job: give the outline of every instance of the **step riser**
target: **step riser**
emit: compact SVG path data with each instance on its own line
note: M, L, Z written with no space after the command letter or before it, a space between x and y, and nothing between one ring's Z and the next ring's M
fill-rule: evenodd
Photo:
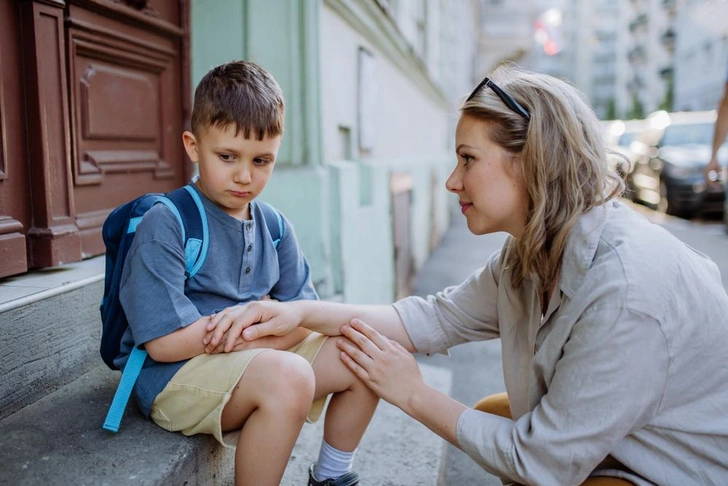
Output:
M232 484L234 451L219 446L211 436L198 436L191 438L167 432L144 418L133 403L128 406L119 433L113 434L102 429L101 425L119 379L119 372L109 370L103 363L78 379L0 422L0 464L4 465L0 473L0 484L26 485L55 484L103 485Z
M0 328L5 336L0 358L0 419L4 418L79 377L102 362L98 351L101 327L98 307L103 291L103 281L98 281L91 284L32 303L0 314Z

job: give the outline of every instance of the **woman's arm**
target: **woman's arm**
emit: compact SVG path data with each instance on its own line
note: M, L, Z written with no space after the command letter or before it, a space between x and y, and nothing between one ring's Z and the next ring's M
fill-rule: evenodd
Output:
M425 384L413 357L402 348L355 319L341 331L350 341L340 340L337 344L342 351L341 359L376 394L399 408L463 451L484 468L501 476L527 485L545 481L550 484L580 484L627 434L649 422L661 402L668 362L666 342L658 324L650 317L621 311L601 309L588 313L577 323L557 365L547 393L535 408L515 421L470 409L432 389Z
M220 345L224 346L224 351L230 351L236 339L242 335L244 340L251 341L267 336L284 336L299 326L328 335L335 336L341 334L341 327L355 317L368 322L383 335L399 343L411 352L416 351L396 310L390 305L357 305L318 301L268 302L253 302L245 305L228 308L217 314L207 325L208 334L204 338L206 349L211 352Z

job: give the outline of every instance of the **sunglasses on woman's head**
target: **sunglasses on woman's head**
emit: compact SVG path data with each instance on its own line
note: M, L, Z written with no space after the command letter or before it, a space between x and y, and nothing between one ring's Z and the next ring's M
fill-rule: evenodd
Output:
M471 93L466 100L466 102L472 100L479 90L484 86L489 86L504 103L509 108L513 111L524 117L525 119L530 120L530 113L511 96L495 84L489 77L485 77L476 87Z

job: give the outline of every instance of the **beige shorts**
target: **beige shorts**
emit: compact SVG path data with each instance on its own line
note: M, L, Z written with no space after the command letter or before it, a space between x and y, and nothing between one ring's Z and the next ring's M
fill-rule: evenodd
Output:
M161 427L169 431L181 432L189 436L197 434L211 434L224 446L235 447L240 431L222 432L221 425L221 418L223 410L230 398L235 387L253 358L267 349L265 348L212 355L204 354L191 359L180 369L153 402L150 414L151 419ZM328 336L312 332L302 341L288 350L303 357L312 364ZM322 413L327 396L314 402L308 417L308 422L315 422Z

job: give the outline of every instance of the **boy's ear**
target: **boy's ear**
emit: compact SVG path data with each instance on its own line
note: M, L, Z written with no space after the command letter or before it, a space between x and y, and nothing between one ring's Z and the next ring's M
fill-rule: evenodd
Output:
M190 159L193 163L197 163L199 159L198 152L197 141L195 135L189 131L184 131L182 135L183 144L188 155Z

